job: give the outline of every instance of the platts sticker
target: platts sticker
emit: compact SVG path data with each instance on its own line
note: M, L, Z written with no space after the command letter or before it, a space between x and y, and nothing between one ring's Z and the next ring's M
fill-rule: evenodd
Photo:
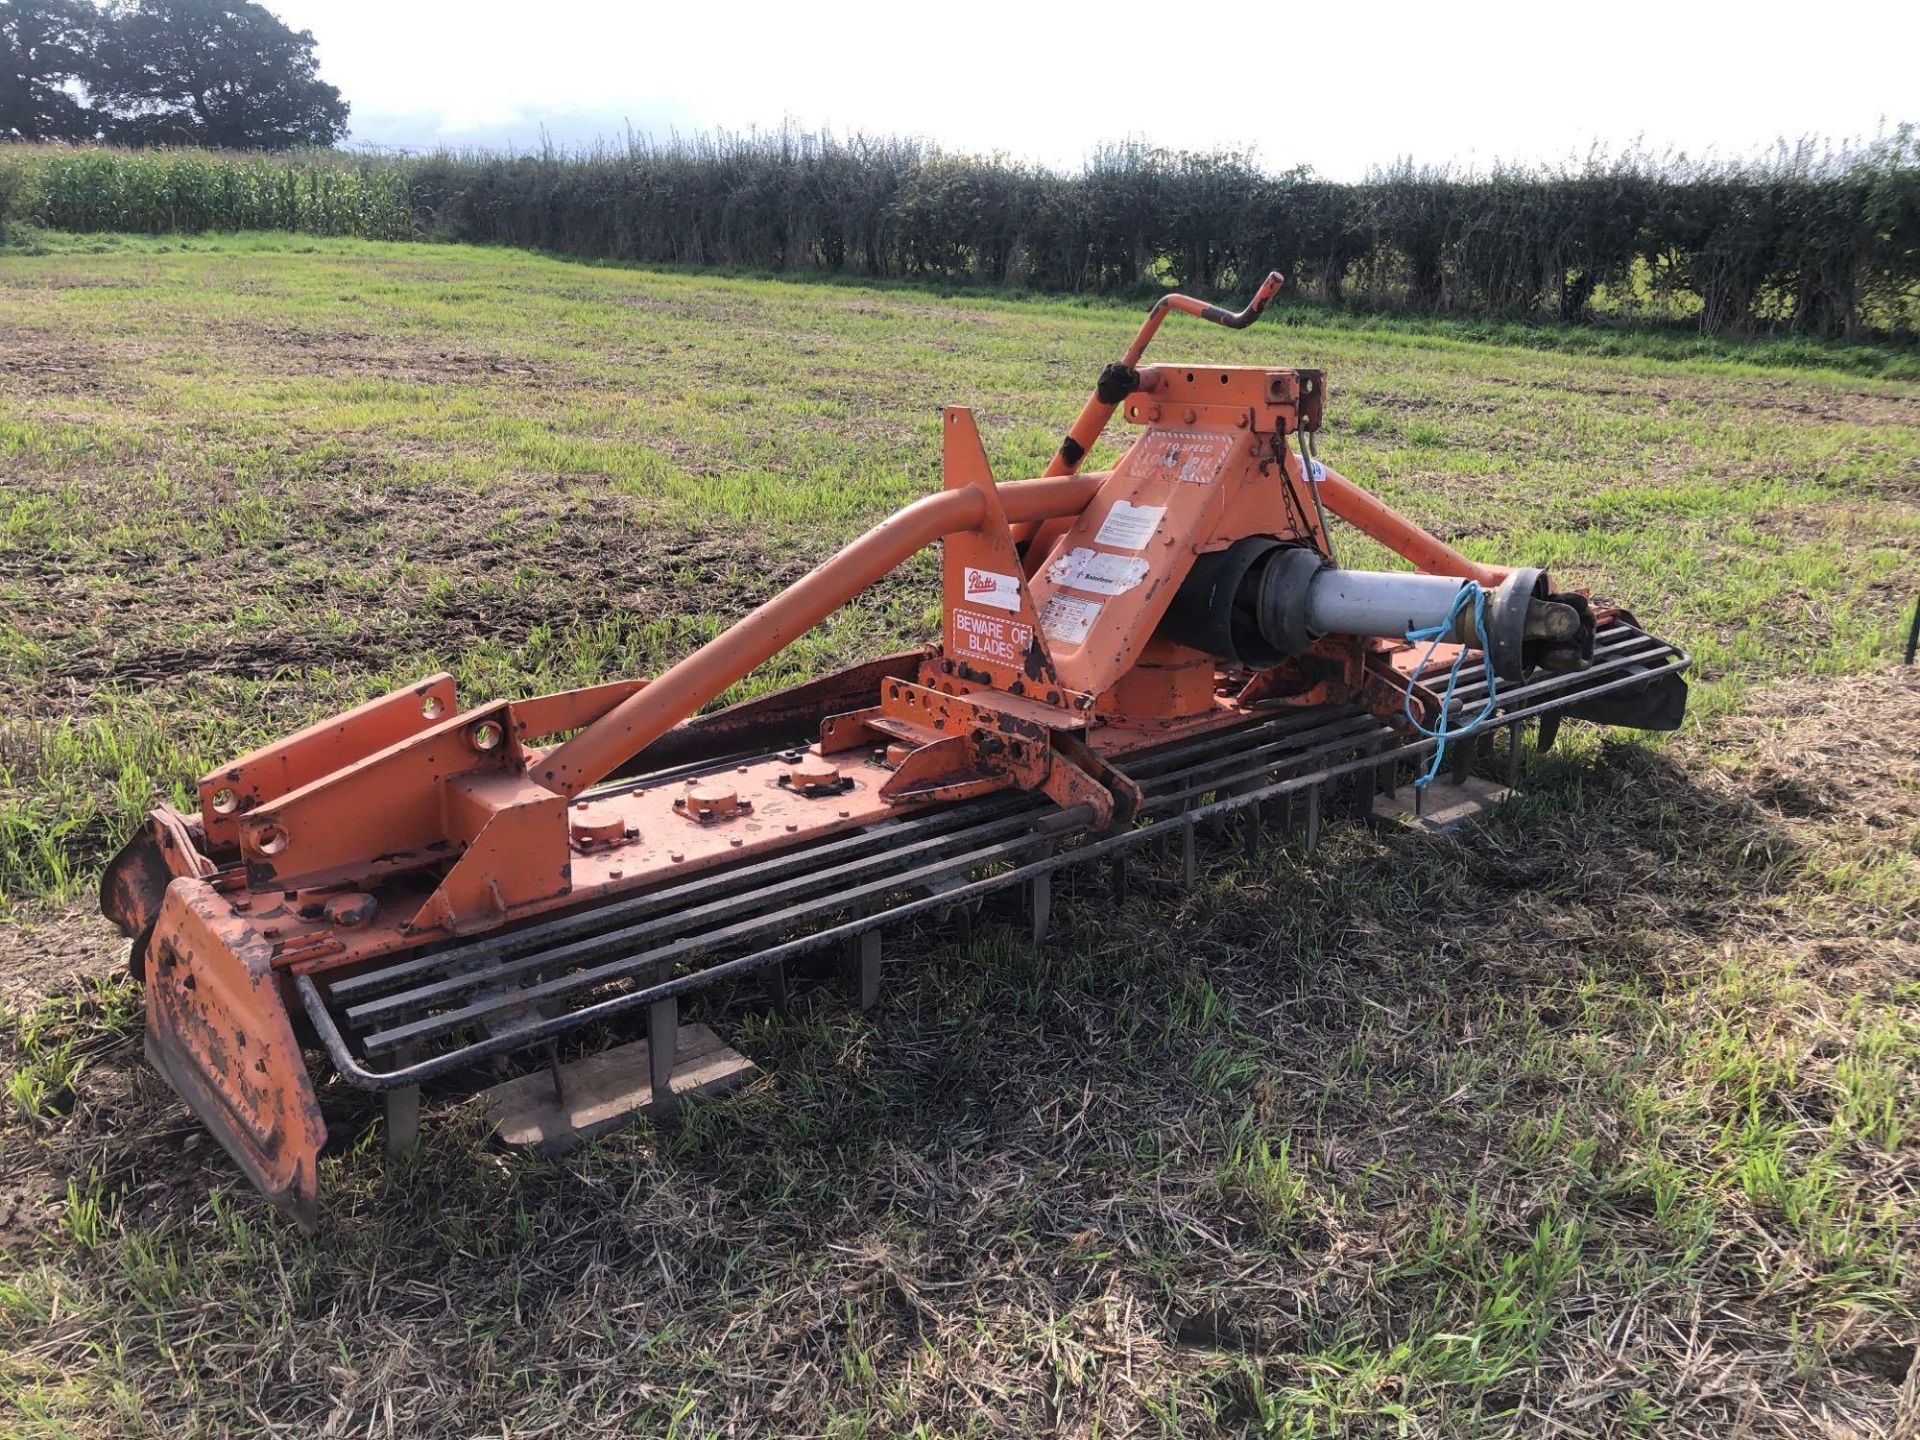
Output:
M964 599L970 603L987 605L1011 612L1020 610L1020 582L1017 576L967 566L964 571Z

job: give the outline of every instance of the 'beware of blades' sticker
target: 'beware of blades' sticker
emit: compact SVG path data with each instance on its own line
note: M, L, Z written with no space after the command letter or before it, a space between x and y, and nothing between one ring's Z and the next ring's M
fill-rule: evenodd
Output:
M1033 640L1032 625L1002 615L957 608L953 611L951 628L954 647L960 657L1017 667L1023 664Z

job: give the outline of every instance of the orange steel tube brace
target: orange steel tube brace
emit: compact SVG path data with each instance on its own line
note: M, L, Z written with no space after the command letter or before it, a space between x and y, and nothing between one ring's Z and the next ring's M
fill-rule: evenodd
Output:
M1494 587L1507 577L1508 570L1471 561L1427 531L1356 486L1329 467L1320 466L1320 493L1328 510L1414 564L1421 572L1470 579L1484 586Z
M986 494L972 485L924 497L883 521L790 588L758 608L551 752L538 766L536 778L546 787L570 798L601 779L926 546L947 535L977 529L988 516ZM1106 480L1106 471L1002 484L996 491L1010 524L1079 514Z
M1248 327L1284 285L1284 276L1277 270L1269 273L1245 308L1236 313L1182 294L1167 295L1157 300L1119 363L1129 367L1136 367L1169 310L1174 310L1236 329ZM1121 401L1102 402L1097 391L1091 394L1067 434L1079 446L1083 456L1092 448ZM1047 478L1075 473L1080 460L1069 461L1064 451L1058 452L1043 473Z
M1167 314L1173 310L1239 330L1251 325L1285 284L1282 271L1270 271L1244 309L1236 313L1180 293L1169 294L1156 301L1119 364L1136 368ZM1070 459L1064 443L1042 474L1046 477L1072 475L1095 444L1124 397L1108 402L1101 399L1097 388L1089 397L1067 433L1067 440L1079 448L1079 458ZM1027 524L1014 524L1014 541L1028 546L1026 567L1029 575L1036 573L1058 532ZM1141 377L1143 390L1152 388L1150 371Z

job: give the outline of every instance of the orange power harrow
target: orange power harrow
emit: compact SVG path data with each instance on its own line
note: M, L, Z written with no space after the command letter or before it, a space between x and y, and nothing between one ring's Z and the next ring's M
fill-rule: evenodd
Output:
M1314 838L1327 804L1370 814L1376 797L1450 752L1459 771L1488 754L1500 728L1516 773L1529 720L1543 748L1564 718L1669 730L1685 711L1687 657L1616 608L1554 587L1542 571L1473 562L1314 458L1327 382L1313 369L1141 364L1148 342L1170 309L1240 329L1258 316L1282 282L1272 274L1239 314L1176 295L1159 301L1122 359L1108 366L1042 478L996 483L968 409L943 411L944 489L904 508L658 678L462 707L444 673L363 705L208 774L194 815L160 807L106 873L102 908L133 941L132 967L146 984L148 1055L261 1190L310 1226L324 1128L305 1049L322 1049L345 1083L388 1092L390 1125L430 1082L478 1077L481 1062L513 1054L562 1076L560 1051L645 1018L656 1093L668 1093L680 996L756 969L784 996L784 961L827 945L849 945L869 1004L877 987L881 926L924 914L959 914L986 890L1023 884L1043 928L1052 873L1150 841L1179 838L1190 869L1195 824L1240 809L1252 827L1282 810ZM941 640L711 714L702 708L867 587L934 542L943 544ZM1414 570L1367 572L1337 565L1335 518L1404 557ZM1079 463L1116 413L1138 432L1112 471L1082 474Z

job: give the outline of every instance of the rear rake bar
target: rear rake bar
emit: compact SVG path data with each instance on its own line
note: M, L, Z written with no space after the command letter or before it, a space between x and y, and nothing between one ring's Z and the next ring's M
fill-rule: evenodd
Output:
M1429 756L1435 745L1353 705L1281 711L1254 723L1142 754L1126 766L1145 799L1136 823L1105 835L1087 834L1088 814L1053 808L1028 796L1000 797L885 822L822 845L704 876L620 903L346 977L304 974L295 981L304 1008L335 1067L350 1084L372 1090L403 1090L459 1072L490 1058L544 1048L585 1027L648 1010L650 1036L670 1035L683 997L837 945L854 945L864 1005L876 1000L880 930L1023 884L1032 887L1035 939L1043 938L1052 876L1063 868L1113 859L1152 841L1178 840L1187 880L1193 880L1198 829L1248 811L1250 844L1273 801L1285 802L1289 828L1303 828L1309 853L1317 844L1330 792L1345 785L1356 817L1371 815L1375 794L1397 788L1402 768ZM1592 669L1503 689L1495 717L1456 745L1456 763L1463 770L1505 731L1508 782L1518 779L1525 725L1686 669L1688 655L1622 621L1599 632ZM1457 709L1478 708L1484 681L1457 691Z

